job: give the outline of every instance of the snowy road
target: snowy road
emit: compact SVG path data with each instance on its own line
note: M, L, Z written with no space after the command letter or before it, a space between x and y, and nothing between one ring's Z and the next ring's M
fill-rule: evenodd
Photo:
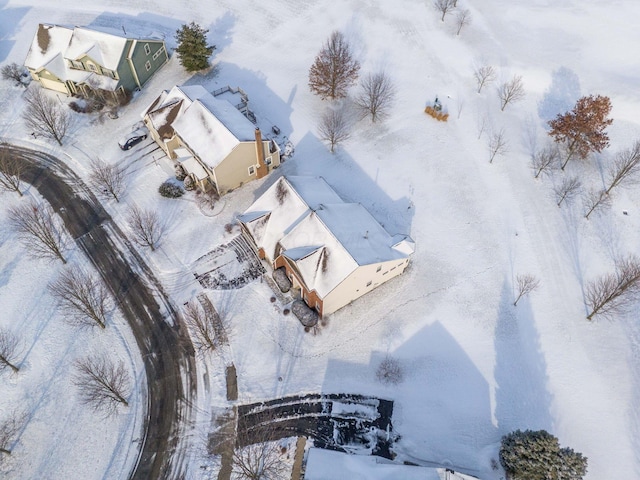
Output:
M181 327L176 313L157 279L80 178L60 160L46 153L25 148L1 144L0 149L8 150L27 165L22 175L22 180L34 186L61 217L74 240L100 272L103 279L114 295L135 336L145 364L148 392L145 431L135 468L128 476L132 479L185 478L189 460L185 458L185 432L194 413L192 408L196 392L196 376L194 351L185 328Z

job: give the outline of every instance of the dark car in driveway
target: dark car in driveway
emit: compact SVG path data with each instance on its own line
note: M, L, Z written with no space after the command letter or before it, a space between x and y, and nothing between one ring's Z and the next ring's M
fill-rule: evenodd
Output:
M147 138L147 134L145 130L141 129L138 129L133 131L127 135L118 142L119 146L123 150L128 150L130 149Z

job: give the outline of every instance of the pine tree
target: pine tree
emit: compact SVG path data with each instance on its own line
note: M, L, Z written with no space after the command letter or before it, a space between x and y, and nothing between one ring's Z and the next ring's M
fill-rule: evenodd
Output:
M523 431L517 430L501 438L502 442L500 450L500 462L510 480L581 480L587 471L587 458L569 448L561 449L557 438L544 430L536 431L527 430Z
M179 54L180 62L185 69L190 72L202 70L209 66L208 60L215 49L215 45L207 45L206 35L210 30L204 29L193 21L189 25L185 24L177 31L175 35L178 45L175 51Z
M592 152L600 152L609 145L609 138L604 129L612 123L612 119L607 118L611 110L611 103L608 97L599 95L595 96L591 95L579 99L571 112L560 114L555 119L548 122L551 129L548 134L557 142L565 144L567 155L561 168L563 170L570 159L576 154L583 160Z
M320 95L322 99L329 98L334 99L346 97L348 87L352 85L357 79L360 66L359 62L354 59L349 44L341 32L334 31L321 50L310 69L309 76L309 88L315 94Z

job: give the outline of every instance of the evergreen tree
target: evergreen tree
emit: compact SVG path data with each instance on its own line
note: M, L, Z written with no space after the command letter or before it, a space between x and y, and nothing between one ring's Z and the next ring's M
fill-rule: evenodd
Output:
M206 35L210 30L204 29L193 21L189 24L184 24L180 29L176 31L176 38L178 45L175 51L179 54L180 62L185 69L190 72L202 70L209 66L208 60L215 49L215 45L207 45Z
M500 461L509 479L514 480L581 480L587 471L587 458L569 448L561 449L557 438L544 430L536 431L528 430L524 431L516 430L502 438L502 444L500 450Z

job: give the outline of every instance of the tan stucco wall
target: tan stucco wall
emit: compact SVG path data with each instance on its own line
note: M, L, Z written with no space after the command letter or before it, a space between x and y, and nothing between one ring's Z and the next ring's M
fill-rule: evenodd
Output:
M408 259L400 259L396 260L358 267L342 282L323 299L323 315L327 315L334 312L393 278L398 276L403 273L408 264ZM372 282L370 286L366 286L368 282ZM377 271L379 266L381 271Z

